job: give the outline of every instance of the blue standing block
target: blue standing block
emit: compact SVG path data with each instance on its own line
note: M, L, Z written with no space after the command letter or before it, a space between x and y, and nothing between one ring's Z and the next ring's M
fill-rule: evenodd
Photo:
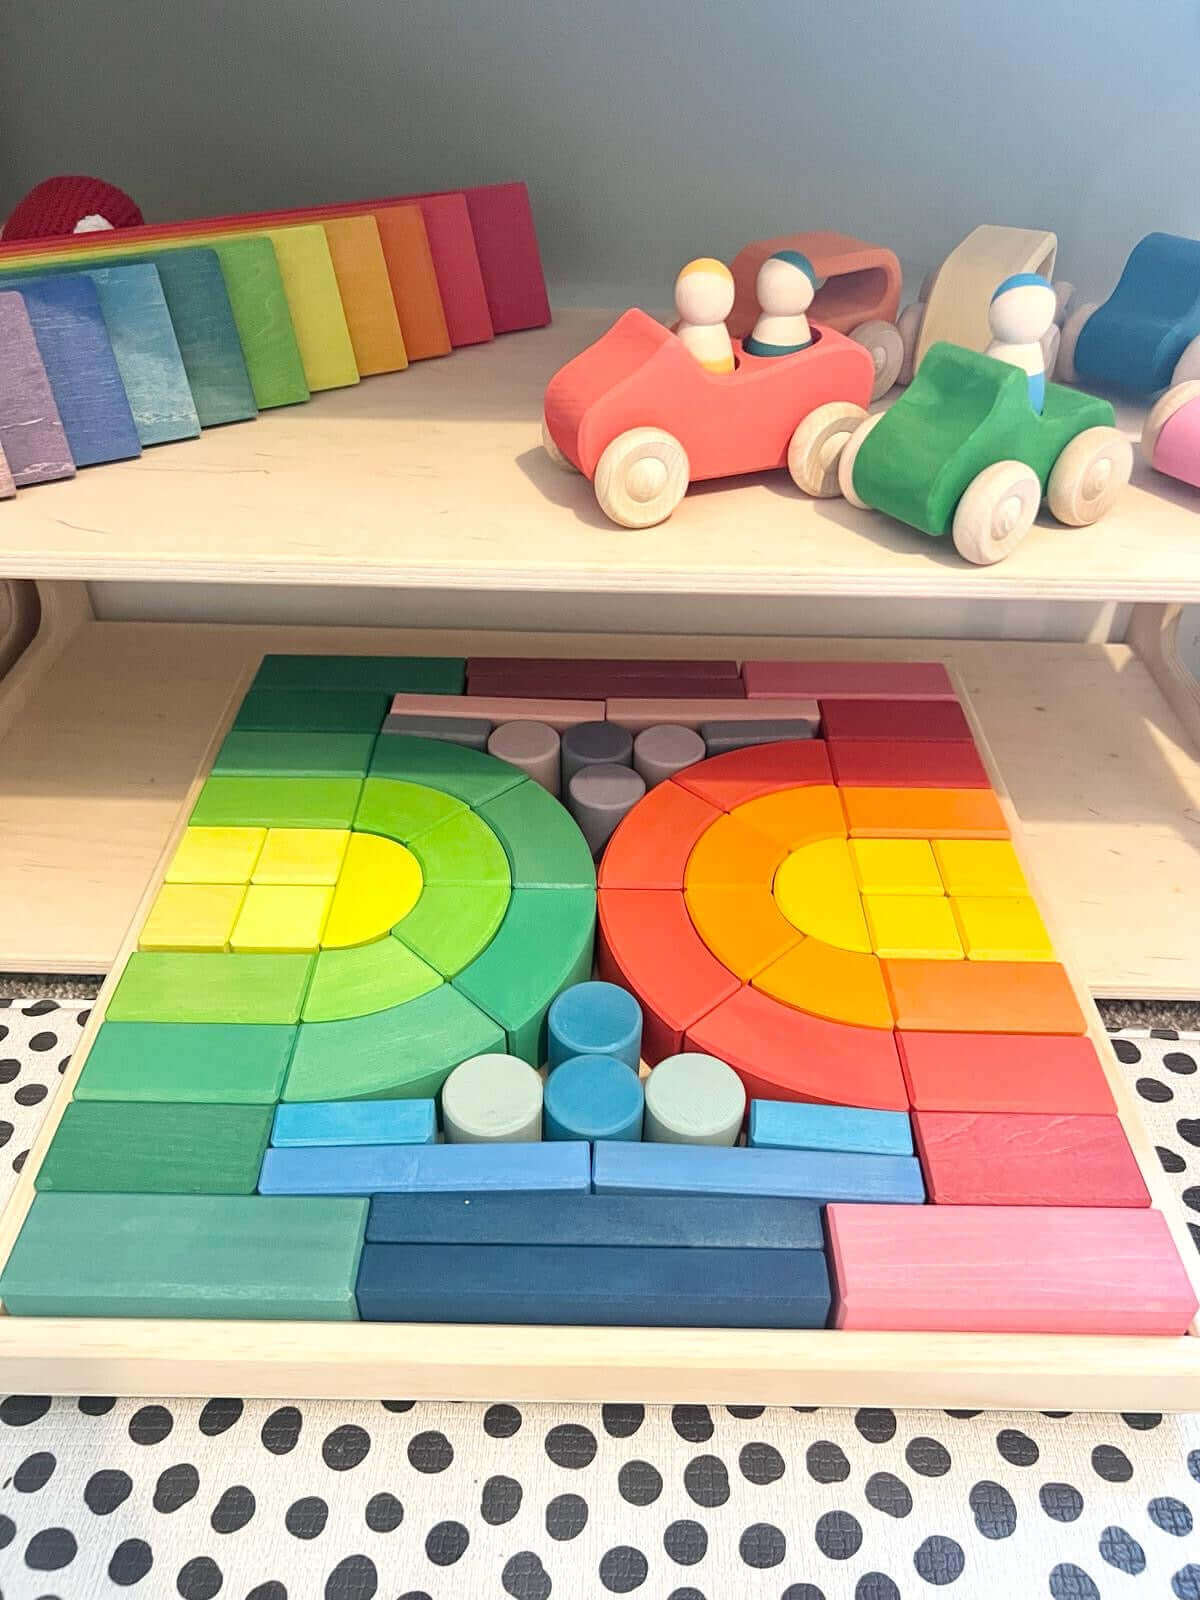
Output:
M492 1143L488 1144L370 1145L269 1148L264 1156L258 1187L260 1194L359 1195L432 1192L466 1194L496 1192L588 1191L590 1184L590 1149L585 1143Z
M548 1063L551 1071L567 1060L584 1055L611 1056L637 1070L640 1058L642 1031L642 1017L640 1005L632 994L616 985L601 981L586 981L564 990L553 1001L547 1016L548 1044Z
M635 1070L613 1056L577 1056L558 1065L546 1082L543 1105L543 1133L547 1140L641 1140L645 1093Z
M912 1156L914 1152L911 1124L907 1113L811 1103L751 1100L748 1140L750 1147L834 1151L861 1154Z
M623 1247L389 1245L367 1243L363 1248L356 1290L360 1319L409 1322L777 1328L817 1328L825 1326L831 1304L826 1259L821 1251L729 1250Z
M834 1152L644 1143L605 1143L593 1147L593 1185L596 1193L680 1195L774 1196L807 1199L820 1202L924 1203L925 1193L920 1163L916 1158L886 1155L850 1155Z
M49 276L15 286L24 300L76 467L80 467L139 456L142 447L108 334L95 285L84 275Z
M270 1143L277 1148L364 1145L388 1145L433 1144L436 1136L435 1102L431 1099L377 1100L285 1103L276 1107Z

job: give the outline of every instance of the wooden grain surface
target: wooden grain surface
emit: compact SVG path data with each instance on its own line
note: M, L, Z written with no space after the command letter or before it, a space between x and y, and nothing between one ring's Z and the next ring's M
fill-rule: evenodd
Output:
M73 477L75 468L56 403L23 297L14 291L0 292L0 429L0 449L4 450L15 486L20 487Z

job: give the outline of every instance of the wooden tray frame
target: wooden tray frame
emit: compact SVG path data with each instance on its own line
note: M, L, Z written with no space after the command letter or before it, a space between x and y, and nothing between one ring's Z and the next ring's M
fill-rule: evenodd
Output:
M481 1399L811 1404L994 1409L1200 1410L1200 1318L1183 1338L763 1330L723 1330L9 1317L0 1314L0 1379L10 1392L147 1396L235 1393L244 1397ZM1157 1161L1091 998L1082 984L1029 867L1019 822L958 673L952 677L1052 938L1082 1006L1152 1201L1166 1216L1190 1279L1200 1292L1200 1258ZM247 671L233 694L66 1074L67 1091L77 1082L119 976L215 754L253 673ZM0 1221L0 1267L6 1260L34 1197L34 1178L70 1097L64 1091L47 1117Z

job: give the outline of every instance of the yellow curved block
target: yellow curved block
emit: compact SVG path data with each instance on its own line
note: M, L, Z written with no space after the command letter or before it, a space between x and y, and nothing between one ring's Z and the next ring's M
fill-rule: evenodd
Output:
M817 841L792 852L778 869L774 882L774 896L785 917L802 932L844 949L868 953L872 949L846 838L839 837Z
M685 890L685 901L690 918L701 938L721 963L743 981L747 981L800 942L802 935L781 913L767 885L745 886L696 885Z
M783 1003L813 1015L848 1024L881 1029L892 1029L894 1019L879 959L873 955L832 946L816 938L807 938L753 978L752 986Z
M943 884L929 841L917 839L851 839L850 852L862 894L932 895L943 895Z
M776 869L784 856L786 847L777 841L752 829L730 815L723 815L700 836L689 857L685 869L685 887L751 885L769 888Z
M322 940L322 948L338 948L364 944L387 933L411 911L421 892L423 880L418 860L405 846L377 834L353 833L348 845Z
M249 879L262 849L267 830L262 827L212 827L196 826L186 828L165 876L167 884L245 884Z
M865 895L864 902L874 950L880 957L931 960L962 960L963 953L950 901L940 896Z
M837 789L830 785L814 785L776 791L733 808L730 814L735 819L776 840L790 851L825 837L844 836L847 831L842 803Z

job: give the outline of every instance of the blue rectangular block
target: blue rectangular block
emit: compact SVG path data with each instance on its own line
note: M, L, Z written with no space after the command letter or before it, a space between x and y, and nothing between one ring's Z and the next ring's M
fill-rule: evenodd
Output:
M436 1133L435 1103L431 1100L384 1100L281 1103L276 1109L270 1143L275 1148L336 1146L433 1144Z
M777 1328L819 1328L825 1325L831 1305L826 1257L819 1251L611 1247L366 1244L361 1257L356 1293L361 1320L407 1322Z
M593 1184L597 1193L795 1197L820 1202L867 1202L924 1203L925 1194L920 1162L914 1157L674 1144L605 1142L594 1145Z
M835 1151L868 1154L912 1156L914 1152L911 1124L907 1113L831 1105L763 1100L751 1100L748 1142L751 1147Z
M432 1192L466 1194L497 1191L534 1193L555 1190L588 1192L590 1181L590 1146L583 1142L334 1146L267 1149L258 1182L260 1194L359 1195Z
M378 1194L371 1202L366 1238L373 1243L526 1246L548 1244L578 1247L624 1246L791 1250L824 1248L820 1206L805 1200L766 1198L669 1197L631 1195L499 1193L467 1197L436 1194L394 1196Z

